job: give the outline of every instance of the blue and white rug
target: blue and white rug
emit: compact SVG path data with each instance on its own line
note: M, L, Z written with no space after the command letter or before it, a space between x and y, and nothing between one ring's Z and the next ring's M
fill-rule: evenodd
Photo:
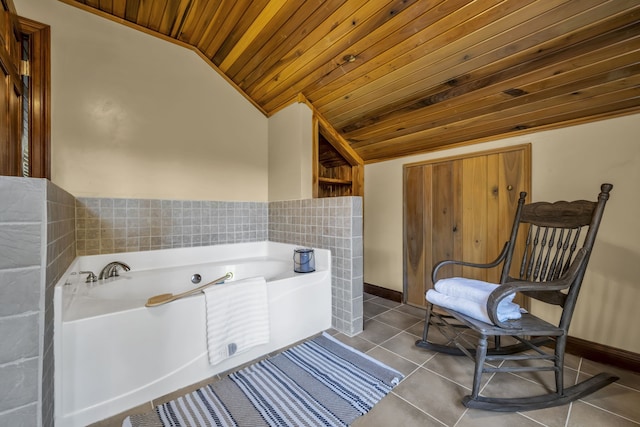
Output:
M156 408L154 412L131 416L124 420L123 427L179 426L199 427L204 426L234 426L241 427L280 426L347 426L360 416L366 413L398 384L403 375L365 354L343 344L326 333L272 357L256 363L211 384Z

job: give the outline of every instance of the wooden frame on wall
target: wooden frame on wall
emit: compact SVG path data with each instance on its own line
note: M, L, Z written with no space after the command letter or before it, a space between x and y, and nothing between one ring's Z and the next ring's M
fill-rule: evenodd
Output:
M51 179L51 160L50 151L51 129L50 76L51 72L50 68L51 46L50 26L25 18L19 17L20 26L23 33L29 36L32 56L28 67L28 71L31 78L30 93L29 142L29 176L37 178L44 178Z

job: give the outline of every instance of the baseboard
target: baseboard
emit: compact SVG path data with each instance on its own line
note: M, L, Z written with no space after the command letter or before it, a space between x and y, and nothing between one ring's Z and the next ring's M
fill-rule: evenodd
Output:
M640 372L640 354L631 352L578 338L569 336L567 339L566 352L599 363L610 365L619 368L636 372ZM379 297L391 300L397 302L402 302L402 292L392 290L364 282L363 292Z
M393 301L398 302L402 302L402 292L397 291L385 288L367 283L364 283L363 287L363 291L366 293Z
M579 338L567 336L566 352L575 355L588 359L595 362L609 365L636 372L640 372L640 354L592 342Z

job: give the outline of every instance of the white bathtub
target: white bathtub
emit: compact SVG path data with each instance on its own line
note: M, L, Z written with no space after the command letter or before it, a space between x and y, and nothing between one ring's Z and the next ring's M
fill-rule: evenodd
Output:
M80 257L75 260L55 288L55 350L56 426L82 426L111 416L181 388L198 382L322 331L331 327L331 271L329 251L315 249L316 273L293 273L293 246L270 242L251 243ZM263 275L267 280L271 339L269 344L256 347L214 366L209 366L206 348L205 298L202 293L153 308L145 308L144 304L150 296L165 293L181 293L228 273L234 273L233 280ZM120 277L85 284L86 274L79 275L79 271L93 271L96 275L110 261L123 261L131 267L131 272L121 272ZM196 273L202 276L201 284L193 284L190 277Z

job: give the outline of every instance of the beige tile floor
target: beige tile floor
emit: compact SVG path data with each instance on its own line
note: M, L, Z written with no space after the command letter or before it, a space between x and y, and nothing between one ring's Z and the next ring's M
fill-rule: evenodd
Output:
M640 426L640 373L632 372L601 365L585 359L568 355L566 359L566 381L576 381L605 370L619 376L621 380L585 398L561 407L518 413L499 413L468 409L461 404L462 396L469 394L473 373L473 363L466 358L443 355L416 348L413 344L422 332L425 311L370 295L365 295L364 309L365 319L364 331L353 338L331 330L331 332L341 341L370 355L404 374L404 380L368 413L354 422L352 427L413 427L448 426L457 427L510 426L587 427ZM533 374L501 374L490 378L482 392L487 395L516 395L520 393L539 394L547 392L542 383L553 381L551 372ZM210 382L206 381L109 419L96 423L91 427L120 426L125 416L131 413L149 411L155 406Z

